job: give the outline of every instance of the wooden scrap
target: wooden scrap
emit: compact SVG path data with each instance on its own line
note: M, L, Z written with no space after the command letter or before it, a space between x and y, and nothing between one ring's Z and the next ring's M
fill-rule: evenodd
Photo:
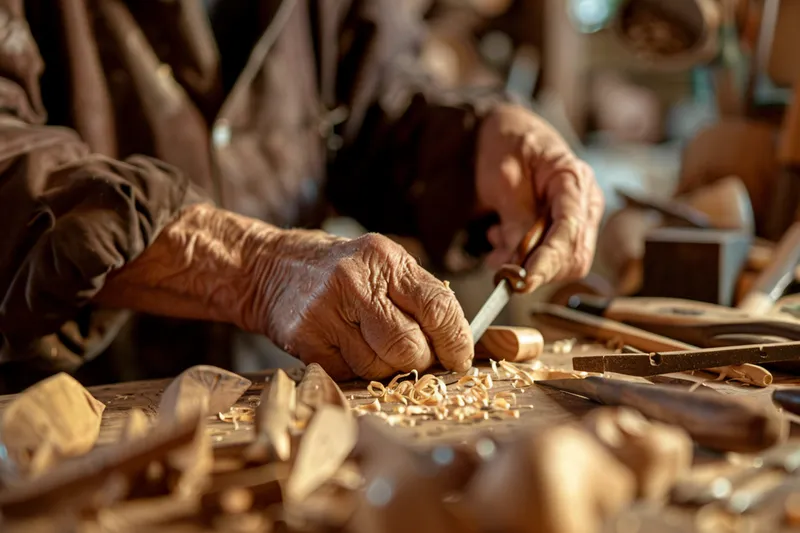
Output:
M0 492L0 512L7 517L21 517L35 515L44 511L56 513L65 509L79 510L90 506L97 493L102 490L112 475L121 475L130 478L146 469L151 463L162 459L171 451L192 443L202 419L198 416L175 424L158 426L144 438L135 440L123 447L115 446L97 448L85 455L61 464L44 475L26 482L11 490Z
M285 488L285 501L291 505L297 505L333 476L352 452L357 440L358 428L354 418L345 409L331 405L321 405L315 414L301 440L295 460Z
M629 468L636 478L639 498L655 501L663 501L669 493L677 479L683 476L691 468L693 456L693 442L685 431L677 427L648 421L637 411L627 408L602 408L590 412L582 421L582 425L598 438L614 455L618 460Z
M99 435L101 420L105 405L94 398L77 380L65 373L59 373L40 382L27 389L4 410L0 424L0 441L6 452L6 457L3 461L4 479L6 483L29 476L40 475L61 459L81 455L92 449Z
M297 419L306 424L315 411L324 405L335 405L348 412L350 408L349 403L340 388L336 383L318 363L311 363L306 367L304 376L297 386Z
M634 477L616 458L589 433L577 426L565 425L513 440L497 450L492 458L483 464L469 482L464 498L466 508L481 509L472 515L481 531L502 531L508 533L582 533L589 531L600 531L604 521L630 504L635 497L636 485Z
M148 432L150 430L151 424L149 419L142 409L138 408L133 408L127 414L127 419L120 435L119 442L121 443L130 442L137 439L143 438Z
M348 523L348 531L355 533L399 533L409 530L409 520L413 515L413 529L420 532L471 533L476 530L468 514L458 515L451 512L442 502L445 496L445 485L439 476L431 474L436 470L435 465L418 454L408 444L389 433L388 427L372 415L359 418L358 458L365 481L365 489L356 493L355 508L352 518Z
M255 441L245 450L244 454L247 460L255 462L265 462L273 458L283 461L288 461L291 455L291 431L294 425L294 419L296 407L296 384L283 370L279 369L261 393L261 402L256 411L256 426L257 436Z
M198 409L205 414L210 414L227 411L242 395L251 386L252 382L232 372L211 365L197 365L186 370L173 380L162 395L159 407L159 417L168 416L173 419L180 419L186 416L194 416L194 411Z
M540 356L544 348L544 341L540 332L534 328L503 326L490 326L484 333L475 348L475 354L477 359L486 359L490 358L515 362L531 360Z
M199 415L204 419L207 415L229 410L250 386L252 382L232 372L209 365L197 365L186 370L173 380L164 392L159 405L159 425L170 425ZM165 460L168 481L172 489L185 496L199 493L207 482L213 466L213 454L210 435L205 431L205 424L197 425L195 438L187 445L170 451Z

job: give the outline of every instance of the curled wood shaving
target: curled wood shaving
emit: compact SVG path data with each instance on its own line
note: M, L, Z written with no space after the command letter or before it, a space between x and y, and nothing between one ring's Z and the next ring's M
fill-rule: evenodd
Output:
M524 368L505 361L493 361L492 372L482 372L475 367L448 387L440 377L430 374L420 376L415 372L397 375L386 385L372 381L367 388L374 401L368 404L358 406L353 410L359 416L369 414L377 415L392 426L414 426L417 420L447 420L469 423L488 419L492 417L507 418L520 418L516 392L504 391L492 394L496 381L511 381L516 388L531 386L536 379L542 379L537 374L542 372L543 364L528 365Z
M718 381L723 381L727 379L732 381L736 381L760 387L768 387L773 381L773 377L771 373L763 367L752 364L744 364L740 365L711 368L710 371L719 373Z

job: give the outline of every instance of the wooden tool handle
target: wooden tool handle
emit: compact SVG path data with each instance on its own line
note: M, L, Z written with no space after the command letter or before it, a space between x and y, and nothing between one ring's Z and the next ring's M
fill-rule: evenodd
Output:
M537 320L560 328L605 341L620 340L624 343L648 352L687 350L697 349L696 346L681 342L670 338L655 334L611 320L549 304L536 304L532 310L532 317Z
M790 389L778 389L773 392L772 396L772 400L786 410L796 415L800 415L800 388L792 388Z
M515 253L512 264L505 264L496 272L493 283L498 284L503 280L507 280L515 292L527 292L530 287L530 281L524 266L534 251L541 240L544 233L546 222L543 217L536 220L533 225L520 242Z
M476 358L483 359L505 360L511 362L527 361L535 358L542 354L544 346L543 338L540 332L534 328L502 326L491 326L485 332L476 346L475 351Z
M635 408L648 417L684 428L698 444L717 450L744 453L759 451L768 448L777 442L781 434L781 422L776 413L772 413L756 404L721 395L699 394L668 386L648 385L591 377L586 379L592 381L601 402L610 405L623 405Z
M631 298L616 298L610 301L604 314L606 318L622 322L641 324L697 325L735 322L753 320L749 314L741 310L713 304L675 298L663 298L633 297Z

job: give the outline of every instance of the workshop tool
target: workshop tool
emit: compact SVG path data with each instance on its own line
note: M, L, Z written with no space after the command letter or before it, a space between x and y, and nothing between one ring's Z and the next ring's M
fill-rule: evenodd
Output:
M759 405L724 395L698 394L679 388L662 385L650 385L593 376L580 379L550 380L537 381L536 384L575 394L604 405L627 406L636 409L649 418L678 426L686 430L695 442L710 449L743 453L757 452L773 446L781 436L781 419L775 412L771 412Z
M783 343L763 344L675 351L658 351L647 354L619 354L577 357L573 358L573 369L591 372L615 372L628 375L647 376L746 364L761 364L773 362L800 361L800 341Z
M784 235L779 242L772 257L771 263L759 275L748 292L738 304L737 308L753 315L765 314L771 310L777 300L779 300L790 283L794 280L795 270L800 260L800 222L795 222Z
M783 388L777 389L772 393L772 400L782 408L796 415L800 415L800 388Z
M706 214L682 202L670 199L662 199L631 191L615 188L615 192L630 206L645 209L652 209L662 214L668 221L689 227L705 229L709 229L713 227L709 218Z
M532 318L547 324L605 341L620 342L648 352L671 351L681 350L690 352L697 350L696 346L649 332L611 320L590 315L574 310L547 304L533 304L531 312ZM718 373L723 376L736 377L757 386L768 386L772 381L772 375L762 367L750 363L733 367L706 367L698 366L689 370L706 370ZM621 361L628 357L641 358L639 354L618 354L606 356L610 364L625 365ZM577 370L583 358L577 356L573 361L573 367ZM620 361L613 363L615 357ZM664 370L655 374L668 372ZM688 364L689 360L683 362Z
M540 332L534 328L506 326L490 326L484 333L475 347L475 355L476 359L486 360L490 359L497 360L503 360L511 362L519 362L533 359L541 355L544 348L544 341Z
M670 296L725 305L732 305L738 279L749 253L752 236L740 231L661 227L651 231L646 235L642 265L642 279L641 296L662 297Z
M543 236L546 223L544 218L539 218L533 225L519 244L512 264L505 264L496 272L495 279L496 287L474 318L470 324L473 340L476 344L480 340L486 330L497 317L510 300L511 296L516 292L525 292L528 282L524 265L536 249Z
M701 347L713 347L770 342L784 342L788 340L800 340L800 322L787 317L754 317L741 310L717 305L675 298L660 298L636 297L608 299L591 295L574 295L569 302L569 306L574 309L613 320Z
M679 350L694 350L696 346L647 331L615 321L571 309L550 304L538 303L531 304L531 317L538 322L600 340L605 341L620 342L648 352Z

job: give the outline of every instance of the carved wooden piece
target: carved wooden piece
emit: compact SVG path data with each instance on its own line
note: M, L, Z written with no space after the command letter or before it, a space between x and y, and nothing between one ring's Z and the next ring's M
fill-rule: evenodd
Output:
M476 510L473 517L481 531L502 531L508 533L582 533L589 531L599 531L605 519L617 513L633 501L636 489L634 476L586 430L570 425L564 425L539 433L516 439L499 449L476 473L469 484L466 493L466 507Z
M199 416L172 424L157 426L147 437L130 442L123 447L113 446L98 448L83 456L62 464L45 475L30 481L10 491L0 493L0 509L4 516L28 516L39 513L46 509L53 514L61 509L79 508L91 505L91 501L104 486L112 476L132 477L146 469L153 461L162 460L170 451L192 444L202 420Z
M31 386L6 408L0 421L0 439L8 456L3 462L3 468L10 479L40 474L58 460L83 454L91 450L98 438L102 415L105 405L97 400L74 378L64 373L60 373Z
M332 405L337 406L345 410L349 410L350 406L341 389L336 383L318 363L311 363L305 368L305 373L301 381L297 386L296 393L296 399L298 405L302 404L316 410L325 405Z
M226 411L234 404L251 385L251 381L229 371L209 365L199 365L187 369L174 379L163 393L159 407L159 424L168 425L194 417L199 413L201 416ZM213 455L210 437L202 424L197 429L196 437L191 444L168 453L166 464L174 474L170 476L172 489L185 496L195 494L202 489L213 467Z
M291 431L294 425L294 419L296 408L296 383L282 370L278 370L273 376L262 392L259 406L256 411L256 418L255 422L257 434L256 440L245 451L245 457L249 460L259 462L265 462L271 458L275 458L282 461L288 461L291 455Z
M441 502L446 494L441 479L437 476L435 464L425 461L408 446L390 432L390 428L378 418L367 415L358 419L359 437L357 446L359 462L365 481L365 490L358 491L354 514L348 524L348 531L355 533L399 533L407 531L412 523L414 530L423 533L473 533L477 530L466 514L454 513Z
M301 439L291 472L285 486L285 498L288 503L296 505L300 503L333 476L351 453L357 441L358 428L355 420L348 411L338 406L322 405L317 410Z
M647 500L660 501L665 499L675 482L691 468L693 456L693 443L688 434L680 428L648 421L637 411L626 408L602 408L589 413L582 422L615 456L618 460L627 466L636 477L639 497Z
M159 407L159 417L168 416L174 419L181 419L186 416L193 416L198 409L205 414L213 414L226 411L233 405L252 384L250 380L224 369L208 365L197 365L186 370L173 380L163 393Z
M534 328L506 326L491 326L484 333L475 348L475 356L479 359L485 359L504 360L512 362L526 361L539 357L544 349L544 341L540 332Z

